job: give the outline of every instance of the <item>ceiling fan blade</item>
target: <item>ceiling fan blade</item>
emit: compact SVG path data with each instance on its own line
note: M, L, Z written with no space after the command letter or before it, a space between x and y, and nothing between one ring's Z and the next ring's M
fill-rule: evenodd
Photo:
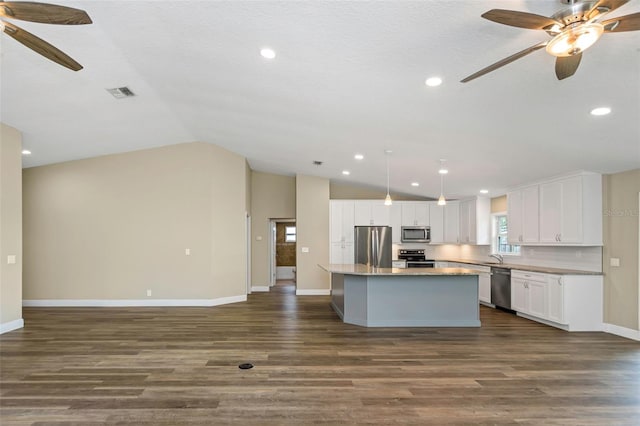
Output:
M557 57L555 65L555 72L558 80L562 80L571 76L575 73L580 63L582 57L582 53L578 53L572 56L564 57Z
M0 2L0 16L15 19L40 23L70 25L91 24L92 20L85 11L69 7L44 3L28 2Z
M78 71L84 67L69 56L57 48L27 31L7 22L2 22L4 32L19 42L45 57L53 61L74 71Z
M481 76L497 69L529 54L546 46L548 42L544 41L512 55L497 62L461 80L462 83L465 83Z
M508 10L498 9L492 9L481 15L483 18L506 25L523 28L540 30L557 25L564 28L564 24L552 18L526 12Z
M588 19L592 19L597 16L605 14L610 12L620 7L629 2L629 0L599 0L595 5L588 13Z
M640 12L615 18L601 22L604 27L606 32L614 32L633 31L640 30Z

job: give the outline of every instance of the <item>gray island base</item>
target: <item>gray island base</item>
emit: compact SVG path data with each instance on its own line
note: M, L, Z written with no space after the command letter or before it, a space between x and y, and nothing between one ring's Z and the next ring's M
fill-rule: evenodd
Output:
M414 268L408 269L386 268L374 268L363 265L344 265L332 264L321 268L331 273L332 291L331 306L345 323L368 327L479 327L478 272L461 268Z

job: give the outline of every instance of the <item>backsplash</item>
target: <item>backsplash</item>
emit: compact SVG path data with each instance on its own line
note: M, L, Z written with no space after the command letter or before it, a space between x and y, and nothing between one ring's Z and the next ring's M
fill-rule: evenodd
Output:
M520 265L540 266L602 272L602 247L561 247L539 246L521 246L521 256L505 256L505 263ZM489 257L490 251L490 246L450 245L401 244L393 246L393 258L397 259L397 249L402 248L424 248L426 259L462 259L484 261L494 261L495 259Z

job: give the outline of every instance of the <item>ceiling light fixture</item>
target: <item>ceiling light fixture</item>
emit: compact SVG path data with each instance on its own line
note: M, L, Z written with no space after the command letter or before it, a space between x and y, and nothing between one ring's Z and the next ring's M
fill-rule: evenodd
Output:
M419 185L419 183L417 182L413 182L412 181L411 186L416 187L420 186Z
M350 175L350 172L347 170L343 170L342 173L344 175Z
M261 56L267 59L274 59L276 56L276 52L273 50L269 48L262 48L260 52Z
M390 150L385 150L386 159L387 179L387 193L384 201L384 205L388 206L392 206L392 202L389 191L389 155L393 152Z
M361 154L355 154L354 157L357 160L363 160L364 156Z
M611 112L611 108L607 107L598 107L593 109L592 109L590 113L595 116L601 116L609 114Z
M442 84L442 79L438 77L431 77L427 79L426 78L425 84L430 87L434 87L438 86Z
M489 192L489 190L485 189L481 189L479 192L483 194L488 194Z
M21 152L22 155L31 155L31 151L27 149L23 149Z
M569 57L581 53L595 43L604 32L604 25L592 22L587 24L582 24L574 27L568 28L553 38L546 46L546 51L550 54L557 57Z
M449 171L445 169L444 168L444 160L440 160L440 170L439 170L441 181L441 190L437 205L442 206L446 205L446 200L443 194L443 183L444 175ZM445 170L445 172L444 173L441 171Z

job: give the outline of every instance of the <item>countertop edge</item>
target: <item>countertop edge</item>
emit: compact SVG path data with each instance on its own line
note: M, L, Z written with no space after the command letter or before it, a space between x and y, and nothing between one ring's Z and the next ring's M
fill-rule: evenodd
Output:
M604 276L603 272L576 270L561 268L546 267L505 263L502 264L498 263L492 263L466 259L437 259L436 262L455 262L490 267L499 267L514 270L518 270L559 275L587 275Z

